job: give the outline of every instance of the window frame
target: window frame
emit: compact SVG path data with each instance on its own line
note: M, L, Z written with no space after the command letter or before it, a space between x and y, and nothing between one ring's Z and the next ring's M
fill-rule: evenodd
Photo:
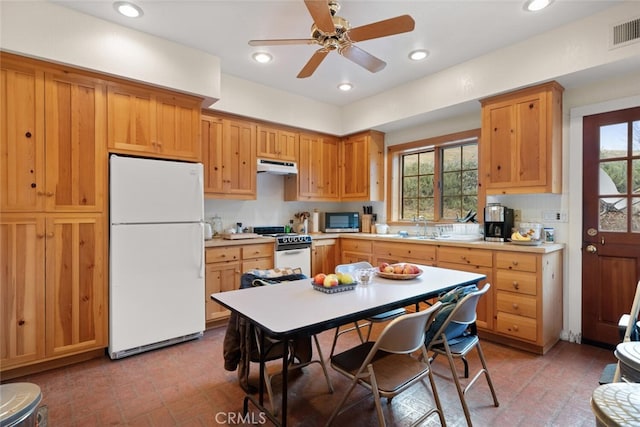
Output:
M478 192L477 197L478 203L477 212L481 212L484 207L485 193L481 183L481 160L480 141L481 129L478 128L409 142L388 146L386 159L387 173L387 191L386 216L388 224L399 226L412 224L411 220L400 220L399 215L401 210L400 206L401 202L402 182L401 157L412 152L434 149L434 174L436 178L436 191L438 195L434 201L435 218L429 222L452 222L448 219L440 218L441 205L442 175L441 149L446 147L457 146L476 140L478 149Z

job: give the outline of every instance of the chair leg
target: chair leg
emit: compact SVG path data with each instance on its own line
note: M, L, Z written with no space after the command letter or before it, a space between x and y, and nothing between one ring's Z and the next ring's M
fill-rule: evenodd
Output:
M317 336L318 335L313 335L313 337L316 347L318 354L318 358L326 379L330 393L334 393L334 389L330 378L328 372L319 343Z
M358 382L358 378L354 378L349 387L336 407L325 425L327 427L331 425L337 416L340 412L346 401L349 396L354 389Z
M476 346L483 369L486 378L491 392L495 407L499 407L499 404L495 390L493 384L484 356L483 352L480 345L479 340Z
M378 420L379 427L385 427L386 423L384 417L381 404L381 400L374 371L372 365L370 365L367 367L369 374L371 389L373 394Z
M271 408L272 408L272 412L274 416L278 416L278 406L275 405L274 395L271 384L272 376L268 375L266 371L266 366L265 368L265 384L270 402Z
M456 369L453 357L452 357L449 345L445 337L443 341L452 374L461 403L465 416L468 426L471 427L472 423L470 414L465 398L464 393L459 380Z

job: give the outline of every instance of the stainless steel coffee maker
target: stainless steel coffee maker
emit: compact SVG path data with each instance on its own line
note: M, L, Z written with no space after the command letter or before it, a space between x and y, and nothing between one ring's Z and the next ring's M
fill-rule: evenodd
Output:
M511 235L514 222L514 213L513 209L508 208L498 203L489 203L484 210L484 236L485 241L493 241L502 242L510 240Z

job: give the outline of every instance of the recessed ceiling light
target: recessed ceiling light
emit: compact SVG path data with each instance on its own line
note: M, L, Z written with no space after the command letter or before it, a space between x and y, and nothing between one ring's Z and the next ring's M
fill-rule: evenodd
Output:
M416 50L412 51L409 55L410 60L418 61L426 58L429 54L428 50L421 49L420 50Z
M350 91L353 87L354 86L350 83L346 82L338 85L338 89L342 91Z
M553 1L554 0L527 0L524 5L524 9L527 11L535 12L543 9L549 6Z
M252 56L255 61L261 63L267 63L271 62L273 58L271 54L264 52L257 52L252 55Z
M121 14L127 17L131 18L135 18L139 17L143 15L142 9L138 6L132 3L124 1L118 1L113 4L115 10Z

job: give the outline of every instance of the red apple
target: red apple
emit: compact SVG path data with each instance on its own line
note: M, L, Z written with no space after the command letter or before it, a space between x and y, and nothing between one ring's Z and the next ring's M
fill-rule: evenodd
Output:
M385 273L394 273L394 267L390 265L387 265L384 270Z
M323 285L326 275L323 273L319 273L314 276L314 283L317 285Z
M324 287L331 287L338 286L339 284L339 280L336 274L330 274L325 277L323 284Z
M389 265L387 262L381 262L379 266L379 270L380 272L384 272L386 267Z
M407 264L406 264L403 269L403 274L413 274L413 269L411 265Z
M412 274L418 274L420 272L419 268L415 265L411 265L412 269Z
M401 264L398 264L394 265L394 273L397 274L402 274L404 269L404 266Z

